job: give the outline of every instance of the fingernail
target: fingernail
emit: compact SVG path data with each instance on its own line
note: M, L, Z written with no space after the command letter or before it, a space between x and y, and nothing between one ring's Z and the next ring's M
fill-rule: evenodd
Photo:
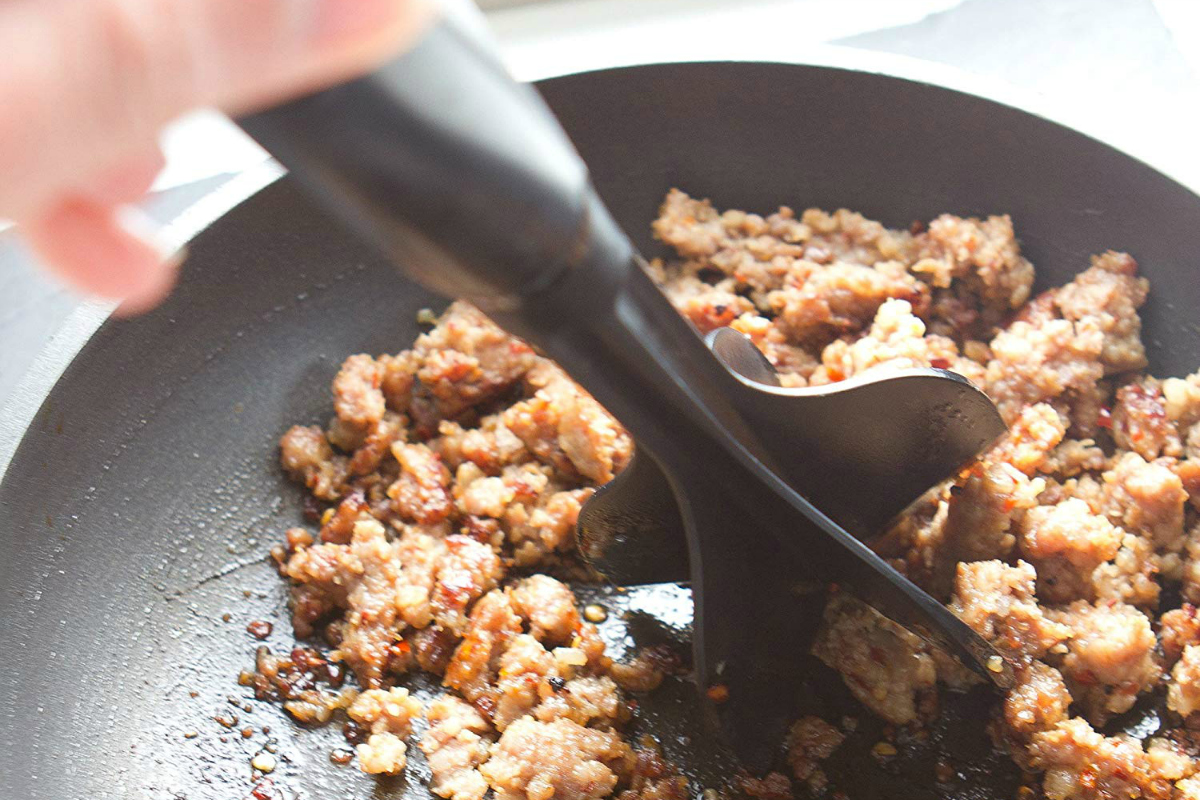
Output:
M389 27L395 24L397 17L406 11L406 7L414 4L405 0L320 0L317 4L315 27L315 39L321 44L337 42L356 38L378 32L379 28Z

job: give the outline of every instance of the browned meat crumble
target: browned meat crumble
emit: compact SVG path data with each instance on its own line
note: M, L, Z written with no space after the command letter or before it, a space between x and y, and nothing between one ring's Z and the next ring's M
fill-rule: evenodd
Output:
M822 385L872 369L931 366L956 370L981 386L996 402L1011 431L971 467L931 491L879 538L878 550L1010 658L1020 679L988 725L994 739L1052 800L1200 797L1200 614L1200 447L1200 375L1161 379L1148 376L1138 313L1150 289L1131 256L1111 251L1095 256L1068 285L1031 296L1035 274L1006 215L970 220L949 215L896 231L853 212L781 209L768 216L724 210L673 189L652 229L677 255L651 264L649 273L701 332L728 325L750 336L790 386ZM631 741L629 693L656 689L672 659L648 650L626 664L613 663L564 580L587 578L574 552L573 528L582 503L629 462L633 444L620 425L558 368L467 305L457 302L409 349L395 355L351 355L333 382L334 417L327 426L292 427L281 439L281 464L323 510L316 530L292 529L275 557L292 587L294 633L327 641L329 653L299 647L288 658L260 650L255 670L241 678L261 697L280 700L299 722L318 725L344 713L364 771L394 773L404 769L412 720L425 717L418 745L432 770L431 792L451 800L598 800L683 800L690 787L649 741ZM938 692L971 684L969 673L846 593L834 593L814 649L863 705L892 725L919 728L936 712ZM747 795L772 800L827 793L838 781L821 766L846 735L816 716L796 721L784 744L788 771L737 781ZM1165 698L1164 727L1148 742L1097 731L1151 693ZM440 676L447 693L422 708L402 686L414 669ZM343 687L343 666L353 673L359 689Z

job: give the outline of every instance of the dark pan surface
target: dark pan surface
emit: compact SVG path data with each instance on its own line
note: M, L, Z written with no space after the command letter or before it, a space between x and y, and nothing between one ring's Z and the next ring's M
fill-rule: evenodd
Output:
M226 701L245 694L233 681L257 645L243 630L252 619L284 620L285 591L263 559L282 531L299 520L298 495L285 485L275 465L275 439L291 422L322 422L330 412L327 383L348 353L396 351L414 338L416 310L438 303L410 285L306 203L286 179L247 201L196 239L182 286L166 306L143 319L106 323L71 365L38 413L0 486L0 627L6 659L0 674L0 797L34 800L129 797L230 800L250 791L248 758L269 738L256 731L267 724L282 759L276 782L285 797L426 797L419 766L405 780L377 784L326 760L337 729L301 735L276 711L261 705L239 710ZM1093 140L1031 115L941 88L830 68L732 63L636 67L551 80L542 88L590 164L603 197L640 245L653 252L647 227L664 192L675 185L726 206L767 212L779 204L852 207L897 227L941 213L1011 213L1043 285L1063 282L1086 265L1086 255L1111 247L1132 251L1154 284L1145 333L1155 374L1184 374L1200 364L1200 335L1191 312L1200 302L1192 261L1200 248L1200 198L1147 167ZM934 796L927 764L878 768L871 759L855 759L844 786L854 798ZM687 631L686 594L614 596L612 604L631 606L635 634L679 640ZM966 777L950 784L961 797L1011 796L1007 777L954 733L945 735ZM686 690L676 685L646 713L666 726L665 744L678 755L697 751L700 726L676 701ZM804 701L830 713L855 710L821 678ZM287 624L277 624L270 645L288 647ZM240 722L228 732L211 718L233 712ZM962 698L954 707L968 717L979 714ZM665 625L645 611L671 610ZM614 644L624 645L624 630L613 624ZM248 724L257 729L248 741L236 732Z

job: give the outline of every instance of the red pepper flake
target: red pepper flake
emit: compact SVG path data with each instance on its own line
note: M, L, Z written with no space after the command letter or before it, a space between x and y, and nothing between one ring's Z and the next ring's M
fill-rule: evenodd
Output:
M716 684L707 688L706 695L712 702L720 704L726 702L729 698L729 690L727 686L723 684Z
M256 620L249 623L246 628L247 632L255 638L261 640L267 639L273 631L273 627L272 623L262 620Z
M943 358L932 358L930 361L930 366L939 369L950 369L950 360Z
M275 788L272 779L265 778L256 784L251 792L250 797L254 800L278 800L281 796L280 792Z
M1098 427L1107 430L1111 429L1113 424L1111 410L1103 405L1098 413L1096 423Z

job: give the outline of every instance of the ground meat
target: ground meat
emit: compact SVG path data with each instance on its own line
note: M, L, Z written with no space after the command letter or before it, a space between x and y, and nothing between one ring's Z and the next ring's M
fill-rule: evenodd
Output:
M319 653L309 648L295 647L287 656L273 654L265 644L256 650L254 671L243 671L239 676L239 684L253 688L256 699L279 701L287 713L298 723L308 726L321 726L331 721L335 713L349 706L356 698L357 691L343 687L345 672L339 665L331 663Z
M1100 357L1106 375L1140 369L1146 366L1145 352L1140 338L1141 321L1137 311L1145 301L1148 290L1148 280L1137 277L1138 265L1128 254L1109 251L1091 258L1091 266L1055 293L1054 301L1064 319L1074 322L1094 321L1104 337Z
M1160 638L1167 668L1172 666L1181 656L1185 647L1200 644L1200 617L1195 606L1190 603L1184 603L1181 607L1164 613L1160 619Z
M466 536L452 535L444 539L445 553L439 560L437 567L436 586L430 597L430 604L434 620L443 628L461 635L467 627L466 609L476 599L496 586L503 573L500 557L491 547Z
M1018 320L999 333L991 343L992 360L988 364L983 386L1007 422L1015 421L1025 406L1044 401L1054 401L1069 408L1096 391L1097 384L1105 371L1099 359L1103 346L1103 332L1088 320L1076 324L1062 319L1049 319L1035 323Z
M1188 603L1200 597L1200 375L1161 380L1136 372L1145 366L1138 313L1148 290L1132 257L1105 252L1072 282L1028 300L1034 268L1021 254L1010 219L943 217L896 231L849 211L723 212L675 190L667 196L653 232L676 253L647 267L673 304L702 332L726 325L747 335L779 370L783 386L822 385L875 369L936 366L963 374L993 396L1011 430L977 462L928 492L873 546L1009 656L1017 679L991 726L996 739L1026 771L1044 771L1048 798L1187 797L1200 795L1200 751L1187 729L1161 732L1145 752L1131 742L1099 735L1068 708L1100 724L1164 682L1149 613L1178 586ZM297 648L288 656L263 655L242 682L307 726L347 713L360 733L360 764L370 772L402 770L411 709L393 686L410 669L436 673L457 693L432 702L422 746L432 770L431 791L450 800L599 798L621 789L621 800L684 800L688 783L650 745L633 751L622 737L631 710L621 691L651 691L679 664L651 647L626 664L612 664L596 626L581 621L570 589L541 573L583 576L573 534L582 503L628 463L634 444L619 424L563 371L464 303L455 303L408 351L348 357L332 382L335 415L326 427L291 427L280 440L282 469L307 489L306 516L319 530L292 528L272 556L292 585L293 628L298 636L323 635L332 653ZM934 711L934 681L964 689L977 680L960 665L840 591L830 601L814 652L839 671L855 696L891 724L922 723ZM1163 666L1172 670L1169 703L1189 714L1200 626L1187 603L1159 620ZM810 717L797 723L788 741L793 773L817 796L826 791L826 777L818 765L842 734ZM791 779L773 772L740 788L766 800L792 798ZM343 665L355 673L364 694L342 688Z
M516 403L503 412L502 423L518 437L537 459L568 476L580 476L598 483L606 482L622 469L632 455L632 440L609 413L552 363L542 360L525 378L532 395L529 399Z
M1043 790L1048 800L1114 800L1118 798L1157 798L1164 800L1171 797L1171 785L1151 772L1149 759L1138 743L1118 738L1106 737L1096 732L1082 719L1074 718L1059 723L1054 729L1036 735L1030 749L1031 762L1035 769L1044 770Z
M321 516L322 522L318 538L325 543L344 545L351 542L355 524L360 521L370 519L370 508L361 492L352 492L331 511L327 511ZM312 545L310 540L291 548L293 553L297 548Z
M897 369L938 365L975 379L982 377L983 367L970 359L961 357L954 341L943 336L927 335L925 323L913 314L912 304L904 300L888 300L879 306L867 335L852 342L842 339L833 342L822 350L821 366L811 374L810 383L816 385L836 382L873 368L883 367Z
M1069 629L1048 619L1042 612L1034 596L1036 575L1032 565L1019 561L1015 567L994 560L958 564L954 596L950 605L951 610L1000 652L1017 663L1026 664L1042 656L1070 635Z
M445 463L453 470L468 461L478 467L484 475L497 475L503 467L528 461L531 457L521 440L505 426L499 413L482 418L478 428L464 428L456 422L444 420L438 426L439 437L431 442Z
M679 190L672 190L667 196L653 225L654 235L674 248L685 261L677 270L685 278L707 269L729 277L737 288L748 288L761 297L767 292L779 288L789 279L802 278L807 271L840 255L843 260L852 260L851 255L880 255L880 247L870 245L873 238L877 245L888 233L881 227L847 211L832 216L813 211L804 222L796 220L793 210L785 207L767 218L734 210L718 213L707 200L695 200ZM873 260L857 263L873 264Z
M530 631L538 641L554 644L565 644L569 642L580 625L580 619L575 604L575 599L569 588L557 580L544 575L534 575L519 582L514 588L511 595L513 607L521 616L529 621Z
M340 498L348 471L348 462L344 456L335 455L323 432L316 426L294 426L285 433L280 442L281 465L291 478L303 484L318 498L332 501Z
M480 767L480 771L496 794L498 800L595 800L611 793L619 781L628 776L634 765L635 757L631 749L614 732L589 729L565 719L544 723L525 716L509 726L493 749L491 758Z
M894 724L905 724L917 720L919 698L932 690L936 679L935 665L924 644L918 637L887 619L868 606L840 591L826 604L824 623L813 648L814 655L839 672L848 687L857 699L881 717Z
M402 414L409 412L412 406L414 388L416 381L416 373L420 366L421 357L412 350L406 350L394 355L383 354L375 358L380 370L380 389L384 395L386 406L393 411Z
M1048 405L1039 404L1024 409L1007 433L975 464L952 480L930 491L922 501L909 508L883 540L885 547L907 549L912 568L910 574L940 596L948 595L952 585L956 563L965 560L980 560L1007 556L1016 540L1011 526L1023 511L1045 501L1042 495L1047 485L1045 479L1034 476L1063 435L1064 427L1056 412Z
M521 618L513 611L508 594L500 590L493 590L479 600L471 611L467 633L457 648L446 670L444 685L458 691L471 702L487 696L500 659L511 640L521 632Z
M1168 420L1174 425L1185 445L1185 455L1191 459L1200 459L1200 371L1184 378L1169 378L1161 382L1164 411Z
M1139 336L1141 324L1136 311L1145 300L1146 281L1136 278L1136 263L1124 254L1108 253L1093 259L1093 266L1064 287L1046 293L1028 305L1020 317L993 339L985 386L1007 420L1015 419L1024 405L1048 400L1071 416L1073 434L1092 437L1100 426L1107 391L1100 378L1145 366L1145 360Z
M1047 466L1047 461L1063 441L1067 426L1061 416L1048 404L1041 403L1024 408L1006 434L983 456L987 461L1007 463L1029 477L1033 477L1039 472L1053 472Z
M1010 752L1018 762L1027 767L1026 748L1036 734L1054 729L1058 724L1068 718L1068 711L1072 698L1060 672L1040 661L1035 661L1027 667L1017 670L1017 682L1015 687L1006 694L999 723L993 729L999 744Z
M1012 526L1015 513L1035 506L1044 482L1039 479L1031 479L1007 462L991 462L985 460L975 465L964 479L951 488L940 539L933 554L930 586L935 596L945 597L953 584L957 564L964 562L1007 558L1017 541Z
M433 583L433 571L444 550L443 542L416 530L406 531L399 540L390 542L382 525L374 519L356 521L351 542L347 545L320 544L298 550L285 565L285 574L300 585L294 598L294 621L298 635L304 635L318 619L336 608L346 609L338 653L354 671L367 689L380 686L389 661L391 645L397 632L405 625L424 627L430 621L429 591Z
M1047 455L1038 470L1058 478L1072 478L1086 472L1096 472L1104 470L1107 466L1107 457L1102 449L1091 439L1065 439Z
M850 210L840 209L830 213L811 207L802 213L801 220L811 231L807 256L817 261L834 260L869 266L884 262L911 263L915 258L913 238L909 231L893 230Z
M918 259L911 270L949 297L934 303L934 314L945 318L955 332L986 332L1028 299L1034 279L1034 266L1021 255L1014 233L1011 219L1007 216L993 216L984 220L943 215L930 222L925 232L917 237ZM961 314L937 313L939 309L970 310L970 316L964 319Z
M362 692L346 711L351 719L375 733L390 733L402 738L407 737L411 732L412 719L422 716L422 705L403 688L392 688L387 690L373 689Z
M924 287L909 274L901 262L887 262L870 267L838 262L825 266L816 266L809 270L802 283L787 285L768 294L766 300L770 311L775 314L776 325L792 340L810 346L820 346L840 336L861 331L869 324L885 301L892 299L903 300L922 309L928 302Z
M395 510L402 519L423 524L434 524L447 518L453 512L453 502L449 492L450 474L437 454L426 445L397 442L392 445L392 452L401 469L400 477L386 490Z
M820 762L828 758L845 739L845 735L836 728L818 717L812 716L805 716L796 721L790 728L786 742L787 758L797 781L805 781L814 773Z
M413 630L407 633L406 640L413 652L414 657L420 669L436 675L443 675L448 665L458 641L457 635L437 625L432 625L425 628Z
M412 359L416 366L412 388L411 410L421 429L432 433L440 419L454 419L471 408L494 399L515 384L537 360L529 345L504 332L471 305L457 301L448 308L432 331L418 338L414 346Z
M674 306L703 334L717 328L729 326L742 315L752 313L755 309L754 303L747 298L734 293L728 280L715 285L707 283L693 275L681 274L674 277L665 291Z
M767 219L735 210L720 214L706 201L697 201L676 190L668 195L653 229L658 237L674 247L685 260L683 264L656 269L668 293L685 314L704 325L727 324L750 309L733 299L739 290L748 290L758 309L776 316L775 324L794 341L821 345L844 333L860 331L871 319L882 302L890 298L908 299L924 309L929 290L906 271L912 257L911 235L891 230L844 209L830 215L811 208L799 223L787 207ZM707 270L727 277L714 285L722 295L712 304L697 279Z
M938 598L947 598L952 590L959 562L1008 558L1014 547L1023 513L1044 501L1045 478L1032 477L1064 434L1064 425L1050 406L1041 404L1024 409L1008 432L979 461L955 479L931 491L923 500L911 506L875 545L879 553L901 559L908 575Z
M1158 381L1151 377L1125 385L1117 390L1115 403L1112 412L1112 436L1118 447L1135 452L1148 462L1160 456L1180 457L1183 453L1183 447L1176 425L1167 417L1164 398Z
M1200 754L1196 746L1195 736L1191 731L1164 731L1163 735L1152 738L1146 743L1146 754L1153 774L1166 781L1177 782L1189 778L1195 774L1197 767L1195 756ZM1185 800L1189 795L1179 793L1180 784L1176 783L1177 793L1173 797Z
M569 719L583 726L609 728L620 725L629 720L630 712L613 679L608 676L582 676L566 681L560 689L550 685L551 693L535 708L534 715L541 721L551 721L557 719Z
M1092 576L1098 565L1115 557L1119 551L1123 533L1104 516L1094 514L1084 501L1070 497L1057 505L1041 505L1028 510L1021 518L1019 525L1019 548L1022 556L1034 564L1038 576L1037 596L1048 603L1065 603L1078 599L1094 599L1095 591Z
M371 355L360 354L348 357L333 381L334 406L338 419L356 428L364 429L374 425L382 419L385 409L385 399L381 387L384 369Z
M516 566L527 567L551 562L561 553L574 551L575 545L575 528L582 505L592 494L593 489L555 491L548 487L531 502L515 502L506 508L501 521L508 540L513 545L513 558Z
M1170 464L1170 468L1180 477L1181 483L1188 497L1189 506L1193 510L1200 511L1200 457L1190 455L1187 459L1174 461Z
M811 237L811 230L795 220L790 210L780 210L779 221L788 223L782 237L770 235L771 224L758 215L735 211L720 213L706 200L696 200L675 188L667 194L653 225L653 233L685 259L702 260L728 274L739 274L739 280L762 289L774 288L792 261L804 255L803 243ZM764 265L752 272L737 269L742 260L752 267L756 261Z
M502 519L514 503L525 504L546 494L551 479L545 468L533 464L513 465L504 467L500 476L489 476L473 462L466 462L459 465L455 474L454 496L459 512L468 516Z
M1122 602L1142 608L1153 609L1158 605L1160 587L1157 578L1159 571L1159 561L1149 540L1134 534L1126 534L1122 537L1120 549L1113 560L1100 565L1092 574L1095 595L1097 600Z
M641 747L636 750L636 760L628 787L618 795L618 800L685 800L689 797L687 781L669 761L665 760L658 748L653 743L644 741Z
M549 680L554 679L561 683L563 677L556 659L532 636L521 634L513 639L499 660L498 680L495 686L494 697L495 709L492 715L492 722L498 730L502 731L515 720L529 713L546 697L553 693Z
M477 768L488 759L491 747L490 726L472 706L455 697L447 695L439 698L429 705L426 716L429 726L420 743L432 775L430 791L439 796L451 800L482 800L488 789L487 782Z
M1200 708L1200 646L1188 645L1184 649L1180 658L1171 671L1171 681L1168 688L1167 699L1168 708L1185 718Z
M629 663L613 663L610 668L610 673L615 681L626 691L645 692L652 691L660 685L667 674L681 672L682 658L667 645L659 645L641 649Z
M1187 499L1180 477L1163 461L1146 462L1138 453L1128 452L1116 459L1111 470L1104 473L1105 509L1111 519L1127 531L1141 535L1149 541L1156 552L1178 553L1184 547L1184 506Z
M1184 559L1181 570L1181 577L1182 583L1181 592L1185 600L1193 604L1200 603L1200 522L1196 522L1188 533L1185 545Z
M1070 629L1067 653L1057 662L1075 701L1093 725L1101 726L1112 716L1131 709L1139 693L1154 688L1162 672L1156 653L1157 641L1146 616L1132 606L1111 602L1088 603L1078 600L1064 610L1051 612L1050 618Z
M761 779L745 777L740 781L740 788L745 794L758 800L794 800L791 783L787 776L779 772L769 772Z
M366 742L357 745L356 750L361 771L371 774L384 774L393 775L402 773L407 763L407 748L403 740L397 736L389 733L378 733L370 735Z
M364 476L376 472L392 454L392 448L397 441L403 441L407 435L407 419L399 413L389 410L384 412L380 420L369 427L353 449L349 465L351 474L355 476ZM335 442L340 447L345 450L351 449L347 443Z

